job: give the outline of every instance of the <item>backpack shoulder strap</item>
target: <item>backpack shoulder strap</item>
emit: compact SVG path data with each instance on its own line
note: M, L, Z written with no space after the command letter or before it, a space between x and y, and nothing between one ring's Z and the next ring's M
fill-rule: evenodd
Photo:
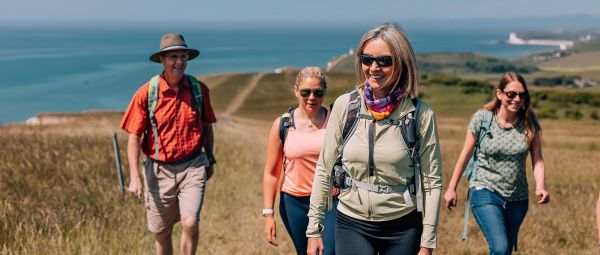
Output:
M361 104L358 90L354 89L348 93L350 93L346 115L347 115L342 132L342 141L346 141L355 125L358 118L357 119L361 106Z
M477 177L476 171L477 169L477 156L479 151L483 149L484 145L482 142L485 137L489 136L490 132L490 128L493 116L493 112L488 110L483 110L483 118L481 119L479 131L475 142L475 146L473 150L472 155L462 175L467 177L468 182L469 181ZM468 225L470 202L470 192L467 191L467 194L465 202L465 214L463 226L463 233L461 238L461 242L467 239L468 229Z
M290 107L286 112L281 115L280 119L279 132L279 136L282 144L282 148L283 146L287 137L289 127L294 125L293 112L295 108L296 107Z
M483 116L483 120L482 118L480 130L482 130L486 132L486 133L490 131L490 128L493 116L493 112L488 110L485 110Z
M159 138L157 128L157 122L154 113L157 104L159 92L160 79L160 75L156 75L151 78L149 82L148 93L148 100L147 105L148 109L148 116L150 123L152 127L155 143L155 159L159 161L159 141L158 143Z
M191 75L186 75L189 79L192 90L193 95L197 109L199 114L202 114L202 103L203 97L202 93L201 82L193 76Z
M150 115L154 115L154 111L156 107L158 99L160 80L160 75L156 75L151 78L149 82L148 93L148 111Z
M350 136L354 131L356 127L357 122L361 106L360 98L358 89L356 88L348 92L349 96L346 111L346 118L343 125L341 141L338 150L338 154L336 160L336 164L341 164L342 156L343 149L348 140Z
M423 178L421 170L419 158L418 131L418 114L420 106L419 99L416 97L411 99L411 101L414 107L414 110L410 112L401 119L399 124L402 137L409 151L409 155L411 159L414 173L414 179L410 182L414 181L414 187L417 209L418 212L424 212L423 185Z

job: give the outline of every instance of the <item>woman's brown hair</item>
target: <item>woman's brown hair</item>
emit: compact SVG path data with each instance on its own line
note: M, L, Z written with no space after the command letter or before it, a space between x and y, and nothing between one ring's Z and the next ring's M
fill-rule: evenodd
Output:
M506 72L502 77L499 83L498 88L494 92L493 100L483 106L484 109L492 111L496 114L501 104L501 102L496 95L497 91L504 92L505 87L510 83L515 82L519 82L522 86L527 96L523 98L524 102L523 106L518 110L517 114L518 122L524 121L527 138L528 143L531 144L536 131L534 129L534 124L532 118L531 101L527 86L525 81L521 75L515 72Z

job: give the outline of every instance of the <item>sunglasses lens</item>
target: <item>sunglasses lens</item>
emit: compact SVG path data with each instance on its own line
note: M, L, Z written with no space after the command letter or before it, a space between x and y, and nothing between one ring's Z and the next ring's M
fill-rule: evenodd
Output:
M393 65L392 57L390 56L385 56L373 57L369 55L365 54L361 54L360 57L361 62L365 65L370 66L375 60L379 67L388 67Z
M512 91L504 92L504 94L510 99L514 99L517 95L522 99L524 99L528 98L528 95L524 92L519 93Z
M316 97L319 98L323 97L325 93L325 90L321 89L312 90L308 89L304 89L300 90L300 95L303 97L309 97L311 93Z
M377 64L381 67L388 67L393 65L392 57L390 56L380 56L382 57L377 57Z
M310 96L311 92L309 89L302 89L301 91L300 89L300 94L302 97L306 97Z
M324 92L326 91L322 90L318 89L319 90L314 90L313 94L314 94L315 97L320 98L324 96Z
M360 57L361 62L366 65L369 66L371 65L374 60L375 59L370 56L365 54L361 54Z

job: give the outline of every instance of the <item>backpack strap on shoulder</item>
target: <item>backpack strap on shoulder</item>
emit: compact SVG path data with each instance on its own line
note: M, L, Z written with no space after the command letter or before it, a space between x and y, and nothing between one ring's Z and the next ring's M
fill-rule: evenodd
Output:
M203 96L202 92L201 85L200 81L193 76L191 75L186 75L188 78L190 82L190 87L191 85L193 95L198 113L201 117L202 113Z
M416 97L411 99L411 101L414 107L414 111L409 112L407 115L400 119L398 124L400 127L401 133L405 143L409 151L409 155L411 159L414 173L414 189L416 200L417 212L424 212L423 179L419 158L418 129L419 131L418 122L418 114L420 107L419 99Z
M151 78L149 82L148 93L148 100L147 105L148 109L148 116L150 123L152 127L155 144L155 159L159 161L159 138L157 128L157 123L156 118L154 112L157 105L159 92L160 79L160 75L156 75Z
M280 120L279 131L279 135L282 145L282 149L288 134L289 127L294 126L293 111L294 113L295 107L290 107L286 112L281 115Z
M485 151L485 145L481 142L487 137L491 137L490 127L493 117L493 111L484 110L483 113L483 117L480 123L479 131L477 134L476 143L471 157L467 165L466 169L467 170L463 172L463 176L467 176L467 180L471 180L476 178L477 163L477 157L480 151Z
M336 164L341 164L342 155L343 153L343 149L346 145L347 141L356 128L357 121L359 117L359 114L361 106L360 98L358 89L354 89L349 92L349 98L347 103L346 118L342 131L342 137L341 142L338 148L338 154L336 160Z
M480 150L486 151L482 142L486 137L491 137L491 133L490 128L493 117L493 112L486 109L483 113L483 117L480 123L480 126L475 146L472 155L462 176L467 176L467 180L470 181L476 178L478 160L477 159ZM463 233L460 241L464 241L467 239L468 229L469 212L470 204L470 192L468 189L467 194L465 201L465 215L463 227Z

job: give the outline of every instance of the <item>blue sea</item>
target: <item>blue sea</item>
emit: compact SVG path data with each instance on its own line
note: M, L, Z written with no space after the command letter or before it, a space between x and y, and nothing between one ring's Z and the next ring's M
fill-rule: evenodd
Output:
M172 32L167 29L138 28L116 29L96 27L92 28L60 27L47 26L43 28L25 27L13 28L0 26L0 123L22 122L40 112L80 112L86 110L124 110L135 91L153 75L160 72L162 66L148 61L148 56L158 49L160 37L163 33ZM188 42L189 46L201 50L200 58L189 62L187 73L198 75L232 72L270 71L283 66L323 66L334 57L348 52L350 48L356 47L367 27L353 28L268 28L254 27L245 29L237 27L216 28L212 27L179 29ZM532 46L517 46L504 44L510 29L445 29L404 27L417 53L445 51L466 52L478 52L508 59L513 59L526 54L549 49L548 47Z

